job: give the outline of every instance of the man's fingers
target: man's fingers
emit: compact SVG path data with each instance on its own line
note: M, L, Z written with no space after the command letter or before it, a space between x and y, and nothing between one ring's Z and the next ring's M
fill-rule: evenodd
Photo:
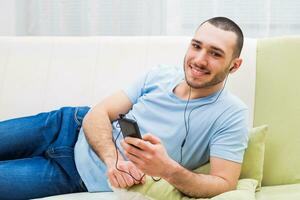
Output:
M129 187L133 185L134 185L134 179L128 174L123 172L122 175L127 185L127 187Z
M112 176L110 176L109 179L110 182L113 187L115 187L119 188L120 187L114 175Z
M142 163L143 161L135 155L132 154L125 151L125 154L128 159L138 167L138 166L142 165Z
M143 136L143 140L146 141L148 141L153 144L157 144L161 143L160 139L157 137L153 135L148 133L149 134L146 134Z
M120 179L119 185L120 184L122 188L129 187L135 184L134 179L131 175L129 170L130 166L127 164L128 165L121 164L123 165L119 165L118 169L115 170L115 174L117 174L119 175L116 175L119 182Z
M122 146L125 150L130 149L130 151L134 151L136 155L136 153L142 153L143 151L147 151L149 150L151 145L150 143L143 140L131 137L126 137L121 143Z
M123 177L119 172L115 172L114 174L117 180L118 184L121 188L126 188L127 186L126 182Z
M142 173L132 162L126 161L124 164L123 162L118 165L118 169L114 168L110 169L108 169L108 177L110 182L112 186L120 188L125 188L130 187L135 184L139 184L142 182L142 178L143 174Z
M124 150L131 153L132 154L137 155L142 154L142 150L139 149L131 145L129 144L131 143L127 143L124 141L122 141L121 144ZM136 143L136 141L132 141L135 143ZM131 141L130 139L129 141Z
M126 137L124 140L124 142L121 142L123 148L131 153L135 154L136 155L142 153L145 151L151 152L153 150L153 146L156 144L161 144L161 140L157 137L151 134L146 134L143 136L143 140L131 137ZM130 145L132 145L139 148L135 148Z
M108 177L110 182L113 187L115 187L119 188L120 186L118 183L118 182L115 176L113 171L115 170L110 170L108 173Z
M130 170L131 175L135 178L134 180L135 184L139 184L141 180L143 174L140 172L135 167L131 167Z

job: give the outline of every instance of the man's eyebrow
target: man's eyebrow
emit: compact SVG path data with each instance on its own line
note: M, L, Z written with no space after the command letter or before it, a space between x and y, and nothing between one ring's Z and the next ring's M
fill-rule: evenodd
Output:
M198 43L199 44L203 44L201 42L195 39L192 39L192 41Z
M223 50L214 46L210 46L210 48L220 52L220 53L224 55L225 53Z
M225 52L220 48L213 46L209 45L210 48L214 50L218 51L223 54L225 54ZM194 42L198 44L202 44L202 42L198 40L194 39L192 39L192 42Z

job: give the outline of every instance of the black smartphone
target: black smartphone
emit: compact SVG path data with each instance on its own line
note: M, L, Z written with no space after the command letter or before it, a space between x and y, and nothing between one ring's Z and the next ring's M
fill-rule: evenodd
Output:
M117 120L119 124L124 138L127 137L133 137L137 138L142 139L137 122L134 120L123 117Z

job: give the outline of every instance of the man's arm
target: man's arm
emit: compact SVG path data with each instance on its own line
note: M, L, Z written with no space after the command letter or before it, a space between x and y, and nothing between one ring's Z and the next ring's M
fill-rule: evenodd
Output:
M112 133L112 127L111 122L117 119L119 114L123 114L128 112L132 106L131 102L124 92L120 91L106 98L95 106L91 110L85 117L83 121L83 128L88 142L92 148L95 152L107 166L108 170L108 177L112 185L116 187L128 187L132 185L137 182L132 179L128 174L120 172L115 169L116 157L116 150L113 142ZM123 160L121 155L119 153L119 168L129 172L137 179L141 178L141 174L137 168L130 162Z
M212 197L225 192L236 189L237 182L240 174L241 168L241 164L226 160L214 157L211 157L210 160L211 167L209 175L201 174L197 174L186 169L176 163L178 165L173 165L164 176L163 178L179 190L185 194L189 196L196 197Z
M209 175L199 174L193 172L186 169L169 157L160 140L156 137L150 134L148 134L143 137L144 140L140 140L128 137L122 144L127 157L142 171L148 175L161 177L167 181L183 193L192 197L212 197L224 192L235 189L237 184L241 169L241 164L226 160L214 157L210 157L211 169ZM138 146L140 149L135 148L132 145Z

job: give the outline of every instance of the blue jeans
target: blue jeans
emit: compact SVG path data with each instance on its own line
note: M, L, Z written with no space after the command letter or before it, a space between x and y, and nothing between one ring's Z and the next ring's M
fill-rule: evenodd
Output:
M74 148L82 122L83 118L90 108L87 107L63 107L61 109L45 113L41 113L34 116L13 119L0 122L0 199L28 199L68 193L80 192L87 191L77 171L74 160Z

